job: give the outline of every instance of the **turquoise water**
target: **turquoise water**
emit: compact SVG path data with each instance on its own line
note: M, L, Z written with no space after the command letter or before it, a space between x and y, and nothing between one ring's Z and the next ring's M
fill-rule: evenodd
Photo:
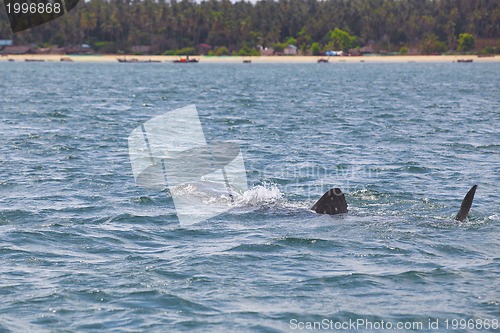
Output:
M0 332L97 332L108 331L181 332L289 332L316 322L332 321L332 331L381 332L381 323L422 323L415 331L430 331L429 322L439 324L440 331L487 331L476 326L461 328L455 320L500 320L500 193L500 64L199 64L193 65L149 64L0 63L0 297ZM139 124L165 112L196 103L207 140L238 142L243 153L250 188L227 213L189 227L180 227L169 191L150 190L135 186L128 154L127 137ZM309 208L329 187L342 187L349 205L349 215L332 217L313 213ZM462 224L453 220L464 195L473 184L479 185L469 219ZM359 322L359 327L333 330L337 323Z

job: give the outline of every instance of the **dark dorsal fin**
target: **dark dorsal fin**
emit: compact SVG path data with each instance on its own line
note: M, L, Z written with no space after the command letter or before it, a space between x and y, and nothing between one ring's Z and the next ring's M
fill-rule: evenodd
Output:
M468 192L465 196L463 200L461 205L460 210L456 216L455 219L462 222L466 219L471 207L477 187L477 185L474 185Z
M320 214L328 214L333 215L346 213L348 212L347 207L348 206L343 193L339 188L333 188L328 191L316 202L311 209Z

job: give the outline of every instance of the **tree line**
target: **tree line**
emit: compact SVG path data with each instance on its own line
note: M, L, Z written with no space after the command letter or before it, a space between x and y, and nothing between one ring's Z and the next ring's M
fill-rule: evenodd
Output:
M182 50L189 52L197 51L200 44L207 44L216 49L222 48L228 52L252 53L257 46L281 48L288 43L293 43L303 52L320 52L327 49L344 49L374 44L380 49L395 51L416 47L430 53L458 49L461 34L467 33L478 39L497 40L500 36L500 7L497 0L266 0L254 2L221 0L196 1L188 0L82 0L69 14L36 28L15 34L11 33L5 11L0 9L0 39L13 39L16 44L33 44L61 46L89 44L98 52L107 53L130 52L133 45L150 45L153 54L172 53Z

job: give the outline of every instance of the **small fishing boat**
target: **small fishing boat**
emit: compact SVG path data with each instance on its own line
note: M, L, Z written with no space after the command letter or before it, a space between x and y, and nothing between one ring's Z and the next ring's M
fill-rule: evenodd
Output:
M140 60L136 58L128 59L127 60L124 56L123 59L117 58L118 61L122 63L159 63L162 61L158 60L150 60L152 59L146 60Z
M473 59L458 59L457 62L460 63L472 63L473 61Z
M319 58L317 61L317 63L329 63L329 60L330 56L326 57L328 58Z
M174 60L173 63L197 63L200 61L196 59L189 59L189 56L184 57L186 58L181 58L177 60Z
M45 60L41 59L25 59L26 62L45 62Z

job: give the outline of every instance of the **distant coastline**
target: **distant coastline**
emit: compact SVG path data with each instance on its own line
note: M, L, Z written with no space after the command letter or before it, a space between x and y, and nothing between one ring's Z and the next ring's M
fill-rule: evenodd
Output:
M387 55L385 56L341 56L328 58L328 63L406 63L410 62L421 63L449 63L456 62L460 60L471 60L475 63L500 62L500 55L489 57L479 57L474 55ZM140 61L160 61L163 63L172 63L180 58L179 56L147 55L42 55L30 54L28 55L6 55L0 56L0 62L5 62L11 60L17 62L21 62L39 60L47 62L61 62L61 58L74 62L85 62L90 63L105 62L118 63L117 58L137 59ZM311 56L257 56L251 57L229 56L191 56L190 58L198 59L200 63L241 63L245 60L255 63L317 63L318 59L327 59L327 57ZM188 64L186 65L196 66L196 64ZM122 64L124 67L128 64ZM180 67L185 64L179 64Z

